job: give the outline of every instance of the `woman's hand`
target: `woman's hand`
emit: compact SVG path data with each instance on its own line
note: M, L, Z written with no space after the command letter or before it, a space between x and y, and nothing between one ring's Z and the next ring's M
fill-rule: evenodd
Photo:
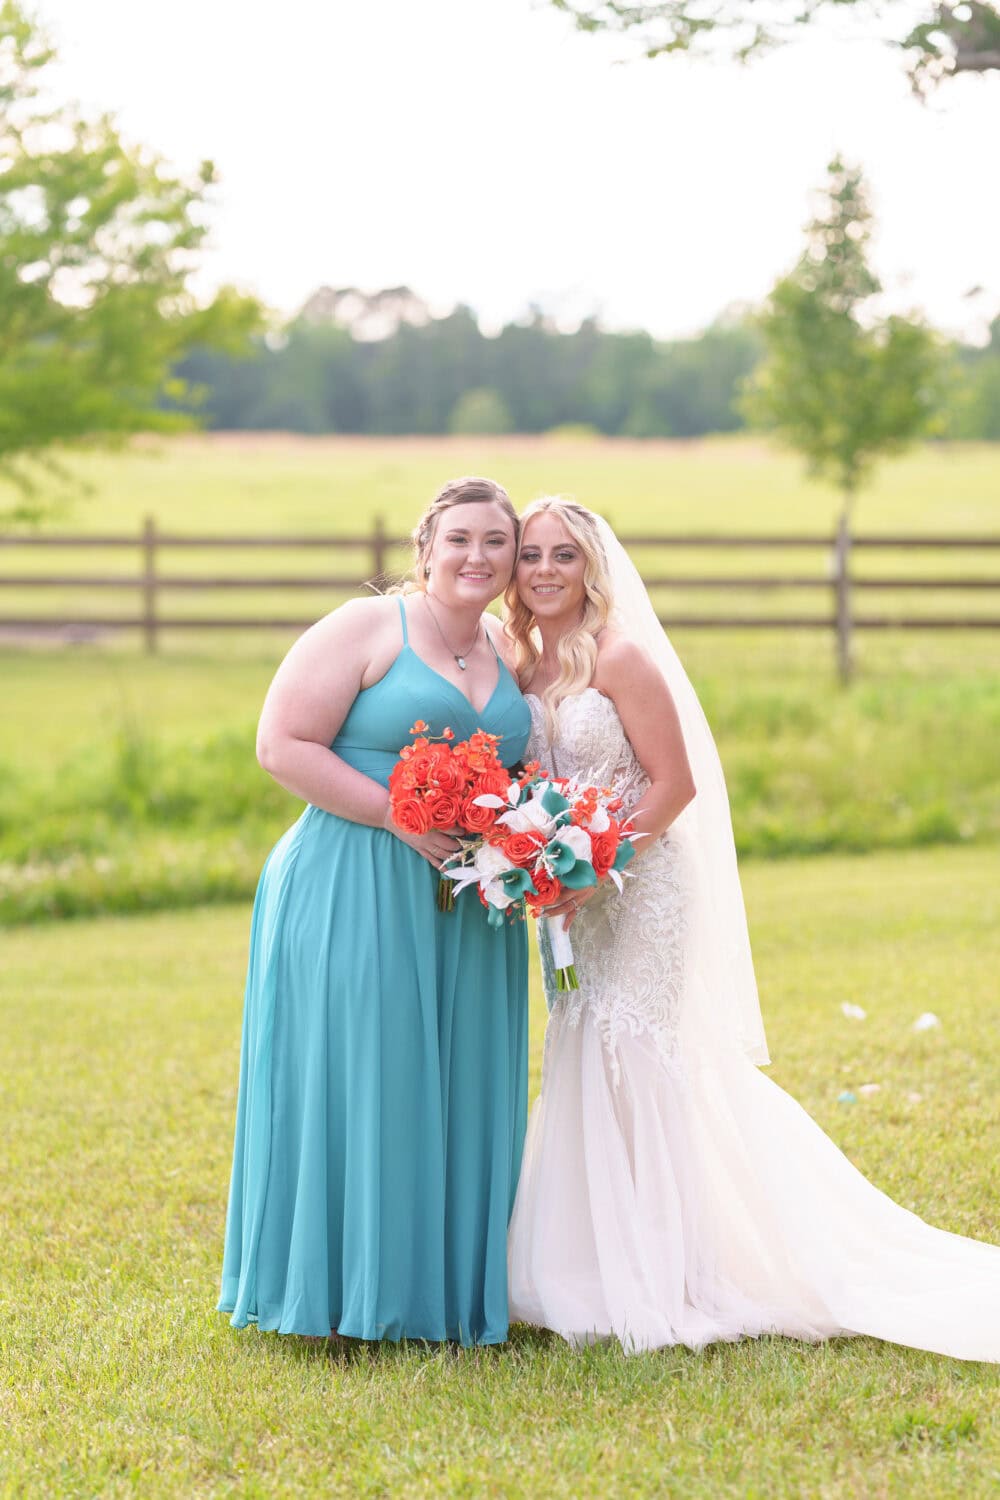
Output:
M440 830L434 829L419 835L406 832L392 820L391 806L386 809L383 827L425 858L435 869L440 871L444 862L461 847L458 838L454 836L459 830Z
M558 902L544 908L542 914L549 918L564 917L563 928L568 930L580 909L599 893L600 887L595 885L578 890L567 890Z

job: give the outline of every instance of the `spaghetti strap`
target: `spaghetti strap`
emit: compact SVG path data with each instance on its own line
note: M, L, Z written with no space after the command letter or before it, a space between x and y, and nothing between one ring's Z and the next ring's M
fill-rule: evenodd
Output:
M493 640L489 629L484 625L484 633L488 641L499 664L502 666L504 665Z
M401 620L403 645L408 647L408 632L406 616L404 605L402 597L397 598Z

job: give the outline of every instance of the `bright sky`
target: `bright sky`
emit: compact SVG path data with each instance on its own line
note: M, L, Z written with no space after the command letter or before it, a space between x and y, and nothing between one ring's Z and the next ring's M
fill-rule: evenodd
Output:
M912 99L899 57L875 44L826 33L750 67L676 59L618 65L627 44L575 34L564 17L533 0L184 0L35 0L61 49L64 91L116 114L123 130L185 168L211 157L222 176L204 285L232 280L291 312L319 285L409 286L440 310L464 300L491 326L518 315L534 300L567 319L596 310L608 327L646 327L662 337L696 332L732 301L757 301L797 257L814 190L837 148L866 169L879 222L875 261L895 309L919 308L940 327L975 336L1000 309L1000 198L994 179L1000 76L955 79L926 107Z

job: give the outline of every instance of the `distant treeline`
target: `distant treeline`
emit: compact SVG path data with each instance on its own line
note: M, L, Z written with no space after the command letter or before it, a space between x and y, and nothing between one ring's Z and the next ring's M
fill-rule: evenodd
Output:
M370 296L351 289L321 289L279 335L261 341L249 360L200 351L186 359L176 373L203 392L202 410L211 428L358 434L535 433L577 423L605 434L638 437L685 437L741 429L740 386L763 352L750 314L726 316L692 339L664 342L642 332L612 333L588 319L573 333L562 333L540 312L506 326L494 337L483 335L473 310L463 306L437 318L406 288L396 288ZM1000 439L1000 318L985 349L955 345L953 395L942 429L948 437Z

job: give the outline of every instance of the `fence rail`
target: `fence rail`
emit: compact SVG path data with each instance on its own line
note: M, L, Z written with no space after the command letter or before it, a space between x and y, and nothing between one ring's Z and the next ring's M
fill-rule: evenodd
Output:
M159 602L169 592L326 589L342 591L385 582L391 555L406 544L390 535L379 517L366 534L342 536L266 535L180 535L160 530L150 516L137 534L67 535L0 534L0 558L7 549L130 549L138 553L140 571L124 574L93 572L0 573L0 633L130 629L141 631L147 652L156 651L163 630L302 629L312 620L290 616L164 615ZM698 589L772 593L788 589L826 592L831 612L812 614L682 613L669 608L660 616L666 626L719 629L821 629L834 631L840 675L850 675L852 634L855 630L922 629L1000 630L1000 607L996 614L883 614L856 610L853 596L869 591L941 591L976 595L993 590L1000 605L1000 575L903 577L886 575L858 576L851 566L855 554L871 551L991 553L1000 547L1000 534L975 536L876 534L853 536L842 521L835 534L634 534L621 537L626 548L708 549L721 552L795 549L820 553L826 560L825 571L768 574L759 570L729 575L644 572L650 589L686 591ZM334 566L328 572L317 566L307 574L164 573L160 562L163 552L259 549L281 552L308 550L312 558L329 557ZM131 591L139 603L139 612L127 615L100 613L4 613L4 592L52 588ZM343 554L361 553L370 566L349 574Z

